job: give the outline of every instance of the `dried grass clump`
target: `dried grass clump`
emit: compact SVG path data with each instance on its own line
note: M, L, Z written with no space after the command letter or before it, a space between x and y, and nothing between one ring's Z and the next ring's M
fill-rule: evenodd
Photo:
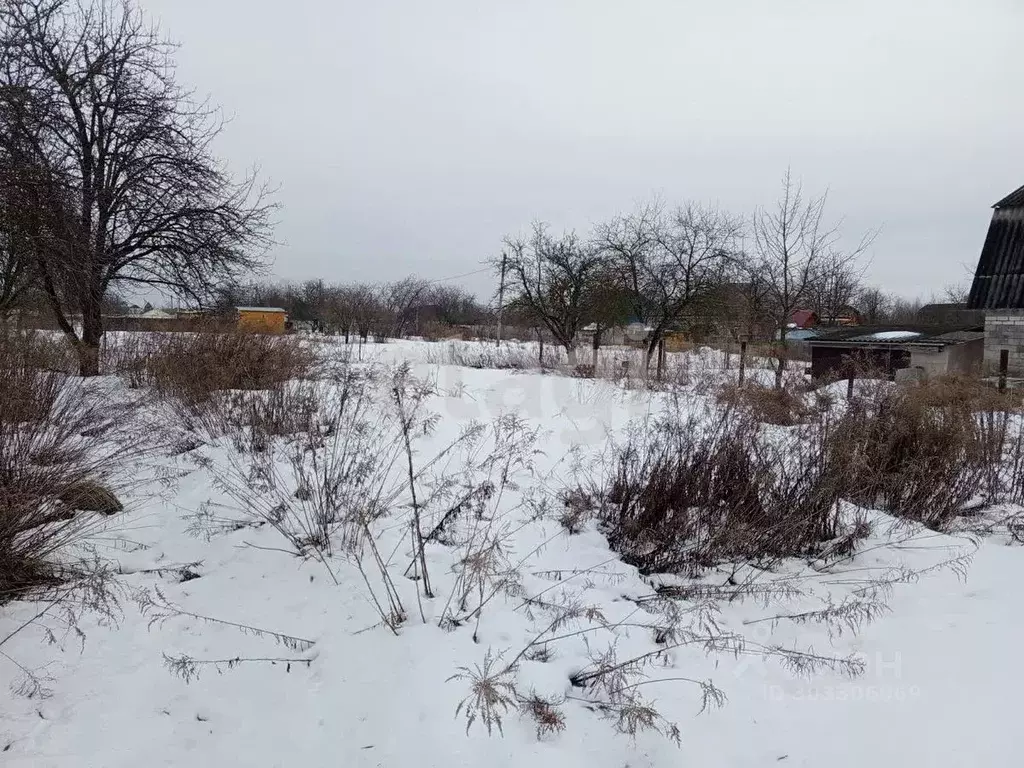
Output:
M718 392L716 398L719 404L742 410L759 422L782 426L791 426L803 422L811 416L811 410L800 396L784 388L769 387L753 383L749 383L742 386L732 385L725 385Z
M74 371L73 353L64 342L34 331L21 331L0 324L0 374L3 402L0 406L0 420L15 423L40 420L49 412L59 395L63 377L57 373Z
M36 588L56 584L76 573L75 558L69 554L72 546L86 538L99 518L87 511L111 514L123 508L116 494L125 479L117 471L123 461L139 455L141 449L111 416L106 407L79 381L54 372L24 367L17 378L0 376L0 603L18 597ZM11 370L11 360L0 355L0 368ZM121 408L120 419L130 420L130 414Z
M143 351L143 378L160 393L172 395L190 403L200 403L209 399L213 393L226 390L270 390L292 380L310 378L318 367L315 353L298 337L236 332L232 333L178 333L154 335Z
M461 366L479 369L518 370L530 370L543 367L536 352L524 346L508 343L499 346L484 342L459 342L449 341L439 350L431 350L428 356L428 362L437 364Z
M898 517L939 529L944 528L986 490L996 494L1007 438L1006 419L986 420L985 414L976 414L970 399L949 399L949 389L914 386L880 392L874 401L856 400L828 436L828 449L836 465L843 467L848 479L848 498L860 506L883 509Z
M907 385L907 394L916 402L924 406L939 408L965 408L972 411L994 411L1019 412L1024 404L1024 395L1019 391L1009 390L1001 392L994 386L976 377L950 375L928 379Z

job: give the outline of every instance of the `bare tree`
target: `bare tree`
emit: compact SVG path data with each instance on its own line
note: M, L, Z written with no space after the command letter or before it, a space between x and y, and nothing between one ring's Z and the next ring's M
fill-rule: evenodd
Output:
M807 287L807 298L805 307L814 311L822 323L833 324L850 308L861 290L861 283L865 266L856 259L852 259L845 253L831 252L824 255L815 266Z
M430 287L425 300L431 304L438 320L447 325L473 324L480 321L485 312L474 296L461 287L448 285L438 285Z
M914 298L910 299L893 295L888 298L883 319L885 322L894 323L913 323L918 321L921 308L924 306L924 302L918 298Z
M348 303L348 312L350 320L360 339L365 342L380 322L382 312L379 291L374 285L362 283L345 287L345 296Z
M7 151L36 169L55 194L36 195L50 202L46 232L38 232L34 250L41 283L61 330L75 343L83 376L98 373L98 350L103 331L101 305L107 290L120 285L146 286L193 298L207 295L218 283L255 268L269 242L272 205L253 174L236 183L211 153L211 144L223 127L215 110L174 81L174 45L167 42L129 0L94 0L90 6L71 0L6 0L0 11L0 66L7 81L0 93L1 141Z
M31 250L31 224L27 219L32 213L25 208L25 200L18 192L13 177L16 170L12 165L10 158L1 158L0 163L0 320L6 318L12 310L20 305L32 286L35 275L33 254Z
M788 168L782 182L782 195L772 209L757 209L753 218L754 259L747 265L750 274L763 282L778 349L775 377L775 386L781 389L787 358L786 329L792 313L808 301L811 288L815 278L831 259L839 258L854 261L865 251L874 235L866 235L856 248L840 256L838 246L839 235L837 227L827 227L823 221L826 195L805 200L801 184L793 178Z
M942 292L942 298L946 303L966 305L968 302L971 287L970 283L961 282L959 283L952 283L945 286Z
M603 260L599 249L580 240L575 233L566 233L556 238L549 234L545 225L536 222L529 240L505 238L507 256L505 260L508 303L536 319L565 348L569 365L577 365L575 344L580 328L584 325L593 301L595 281ZM499 258L494 264L496 270L501 267Z
M418 326L417 310L429 290L430 283L415 276L410 276L400 280L382 285L379 290L380 303L382 312L383 334L393 337L402 337L408 332L409 328Z
M862 287L857 294L855 300L865 323L870 324L876 324L881 322L888 316L891 303L891 298L883 291L876 287Z
M742 221L718 209L689 203L667 216L658 202L641 206L634 214L620 217L598 228L595 241L607 256L631 299L631 308L635 319L650 328L647 339L647 365L665 334L692 316L699 303L712 299L716 288L722 284L728 266L736 251L736 244L742 229Z

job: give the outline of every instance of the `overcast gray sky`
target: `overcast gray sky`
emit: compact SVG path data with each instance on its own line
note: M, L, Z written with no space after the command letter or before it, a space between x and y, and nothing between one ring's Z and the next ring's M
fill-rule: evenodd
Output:
M850 240L880 225L867 278L901 294L927 294L966 277L962 264L977 261L994 201L1024 183L1024 70L1019 65L1024 3L1016 0L361 0L141 0L181 44L179 78L215 98L234 119L221 141L221 152L239 171L256 162L281 190L274 273L288 279L386 280L411 273L435 279L472 271L499 249L503 234L524 230L533 218L581 230L656 193L669 202L696 199L743 213L773 201L787 164L811 192L830 191L829 214L842 220ZM460 281L479 294L490 294L491 278L480 274Z

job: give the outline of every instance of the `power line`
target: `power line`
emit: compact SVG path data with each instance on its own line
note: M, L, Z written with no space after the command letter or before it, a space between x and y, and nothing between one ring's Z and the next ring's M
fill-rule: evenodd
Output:
M429 284L433 284L451 281L483 273L492 271L492 267L488 266L474 271L458 275L426 281Z

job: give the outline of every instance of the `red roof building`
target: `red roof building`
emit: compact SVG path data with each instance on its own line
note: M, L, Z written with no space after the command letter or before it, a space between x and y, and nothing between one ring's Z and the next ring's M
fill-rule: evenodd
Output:
M812 328L818 324L818 316L813 310L795 310L790 317L790 328L807 329Z

